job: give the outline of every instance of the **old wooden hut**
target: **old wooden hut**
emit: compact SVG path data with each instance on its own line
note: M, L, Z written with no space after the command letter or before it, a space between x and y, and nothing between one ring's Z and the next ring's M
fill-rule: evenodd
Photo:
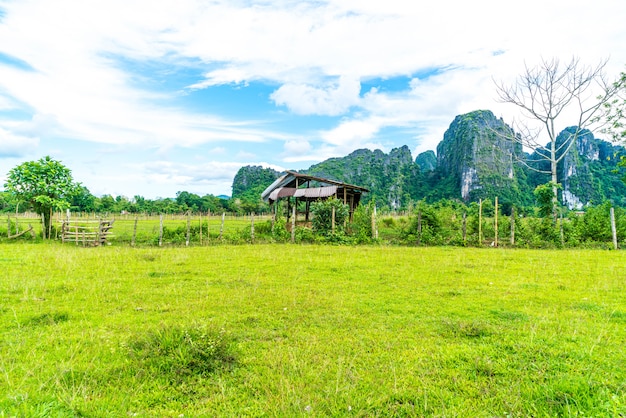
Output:
M297 207L296 214L304 206L305 221L309 221L310 203L314 201L336 197L349 206L350 218L352 218L353 213L361 198L362 193L370 191L366 188L332 180L308 175L288 170L268 187L264 191L261 196L263 200L271 205L281 199L287 199L287 217L291 215L293 206ZM303 206L300 202L304 202Z

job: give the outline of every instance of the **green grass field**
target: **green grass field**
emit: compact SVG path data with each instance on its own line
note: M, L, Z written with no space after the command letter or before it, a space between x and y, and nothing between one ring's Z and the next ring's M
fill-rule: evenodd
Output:
M85 248L55 243L0 243L0 417L18 417L345 416L500 416L626 416L626 252L586 250L555 251L450 248L358 247L287 245L228 245L184 248L126 247Z

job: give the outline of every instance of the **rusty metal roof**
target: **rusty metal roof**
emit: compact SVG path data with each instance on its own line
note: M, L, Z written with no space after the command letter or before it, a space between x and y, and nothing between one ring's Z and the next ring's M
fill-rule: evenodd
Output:
M340 182L333 180L303 174L288 170L268 187L264 191L261 196L264 201L275 201L279 198L289 196L312 198L318 198L329 197L335 194L340 186L342 188L352 189L356 192L370 192L367 188L362 187ZM332 186L301 188L295 187L302 184L306 181L313 181L325 184L328 184ZM298 184L301 179L302 183Z

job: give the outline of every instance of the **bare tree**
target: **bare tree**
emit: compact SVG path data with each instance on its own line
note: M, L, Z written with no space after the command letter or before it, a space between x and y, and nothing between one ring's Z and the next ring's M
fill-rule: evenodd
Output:
M594 67L582 65L578 58L574 58L564 66L557 58L549 60L543 59L535 68L526 66L524 71L513 84L509 85L495 81L500 102L513 104L521 109L523 120L511 124L517 135L509 135L506 139L520 143L524 147L534 151L535 160L523 162L530 168L550 175L553 186L553 215L556 220L557 208L557 165L564 158L575 143L583 129L589 129L606 104L610 102L618 91L617 85L607 80L604 71L606 60ZM562 141L557 142L557 136L561 130L568 126L575 126L576 130ZM538 168L539 162L547 162L551 166L549 171ZM568 118L567 125L559 126L558 122Z

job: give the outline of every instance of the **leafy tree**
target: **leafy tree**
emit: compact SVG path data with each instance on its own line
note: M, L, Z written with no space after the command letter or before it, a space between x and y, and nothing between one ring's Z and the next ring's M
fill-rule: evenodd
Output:
M116 200L110 195L106 194L97 199L95 206L98 212L103 213L115 212L115 208Z
M578 59L574 58L564 66L558 59L544 60L537 66L532 68L526 67L524 73L511 85L496 83L497 92L501 102L513 104L520 109L527 121L513 124L514 129L520 134L508 135L506 138L533 150L538 163L549 162L549 171L544 171L533 165L533 161L524 162L529 168L550 174L553 187L552 214L555 220L557 212L557 165L576 143L581 132L597 120L606 104L611 102L619 90L619 83L609 83L604 74L605 60L595 67L583 66ZM574 118L564 126L575 126L574 131L560 143L556 139L562 127L558 122L570 116Z
M20 201L25 202L33 208L37 214L43 215L45 232L50 229L51 213L53 209L62 210L70 207L71 198L79 191L80 184L74 182L72 177L71 170L58 161L46 156L37 161L25 162L9 171L5 185L5 190L11 193Z
M17 202L16 202L14 197L11 193L7 192L0 192L0 212L13 212L16 210L16 206Z
M95 210L96 200L97 198L91 194L91 193L85 186L81 186L77 188L76 194L72 198L71 203L71 209L86 212L92 212Z
M195 212L201 209L202 205L202 199L199 195L185 191L180 191L176 193L176 201L181 207L181 209L186 210L188 209Z

